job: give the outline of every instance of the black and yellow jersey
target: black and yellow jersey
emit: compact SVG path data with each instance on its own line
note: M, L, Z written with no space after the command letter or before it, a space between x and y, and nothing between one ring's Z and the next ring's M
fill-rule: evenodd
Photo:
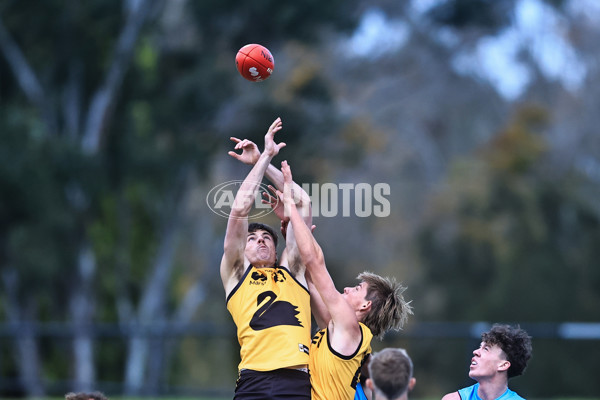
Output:
M260 268L249 266L238 283L227 297L227 307L237 327L237 335L241 348L241 361L238 368L260 371L267 371L299 365L307 365L309 361L308 353L310 340L310 298L308 290L293 277L286 267Z
M371 352L371 341L373 336L370 330L366 325L360 323L362 339L355 353L348 356L341 355L331 348L328 338L328 329L323 329L316 333L311 342L309 370L312 389L312 400L350 400L354 399L357 383L359 382L361 366Z

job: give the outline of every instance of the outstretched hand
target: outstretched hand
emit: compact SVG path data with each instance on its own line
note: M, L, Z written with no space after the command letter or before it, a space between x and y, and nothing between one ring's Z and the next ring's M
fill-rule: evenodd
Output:
M271 125L268 130L265 136L265 147L263 153L271 158L278 154L280 149L286 146L286 143L282 142L277 144L274 140L275 133L282 129L282 123L281 118L278 117Z
M267 192L266 191L262 193L263 198L261 203L270 205L273 211L278 218L283 222L289 222L289 215L286 216L284 212L284 207L282 195L276 188L271 185L268 185L268 188L271 193Z
M257 145L253 142L247 139L241 139L234 137L230 137L230 141L231 140L236 143L234 150L242 150L242 154L239 154L234 151L229 151L228 154L234 158L248 165L254 165L258 160L260 156L260 152Z

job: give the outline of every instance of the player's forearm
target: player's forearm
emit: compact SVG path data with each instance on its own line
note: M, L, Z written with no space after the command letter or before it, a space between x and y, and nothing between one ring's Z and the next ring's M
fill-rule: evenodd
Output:
M244 180L237 193L232 206L231 216L239 217L243 217L248 215L253 207L257 191L261 183L266 170L270 163L272 157L268 156L263 153L254 165L252 169Z
M294 181L292 182L293 188L293 192L295 196L296 205L299 210L300 215L302 216L305 222L309 227L312 223L312 213L310 205L310 197L304 189ZM283 173L278 168L271 164L270 163L265 172L266 177L276 188L282 192L284 191L284 180Z
M295 245L302 261L309 271L322 261L322 252L319 245L316 242L309 228L306 224L295 205L291 205L289 212L290 214L290 219L293 229L293 233L295 241Z
M309 228L305 224L296 207L292 206L290 212L290 221L295 231L296 244L301 258L306 267L308 273L311 277L312 281L319 293L322 300L331 314L331 308L335 308L336 304L339 299L339 295L331 278L326 267L323 253L321 248L316 241Z

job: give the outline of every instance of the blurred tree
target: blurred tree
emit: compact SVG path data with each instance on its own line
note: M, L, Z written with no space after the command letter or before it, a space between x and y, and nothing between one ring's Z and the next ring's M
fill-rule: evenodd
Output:
M222 251L223 223L203 207L205 192L213 185L243 175L239 165L227 159L222 146L230 135L262 141L265 125L278 115L284 117L286 149L280 157L290 159L301 182L388 182L392 214L385 218L318 218L316 234L322 243L336 282L344 286L365 269L398 277L408 284L420 319L587 319L598 301L596 272L588 266L595 258L600 202L600 138L597 134L599 25L589 10L574 11L576 2L544 1L561 11L560 35L585 59L585 82L574 92L541 73L533 44L523 43L517 57L530 73L531 83L516 102L501 97L491 82L458 70L457 57L514 24L517 1L458 0L441 2L422 15L418 11L432 2L379 0L366 2L273 2L105 0L86 2L11 0L0 3L0 191L0 265L2 280L0 317L22 328L13 347L17 366L4 356L1 360L2 376L17 376L30 395L44 393L44 380L64 379L69 368L81 388L97 381L125 381L130 393L156 391L170 383L215 385L226 359L234 366L237 356L226 351L237 346L209 339L196 347L191 339L179 347L145 335L144 324L161 321L171 328L200 315L213 321L230 323L224 307L208 307L207 298L222 306L222 293L215 270ZM276 74L258 86L235 78L232 53L248 42L262 42L276 54ZM445 358L450 345L426 341L421 354L415 353L415 364L429 366L425 395L434 396L455 388L450 372L456 369L456 352ZM64 361L64 347L36 339L34 321L71 321L77 340L72 342L74 362ZM112 346L92 342L89 322L120 321L124 330L136 333L129 343ZM356 20L356 4L366 10L376 7L381 18L342 38ZM546 111L526 112L507 125L511 112L528 100ZM549 390L560 381L547 365L537 386ZM573 376L569 388L592 387ZM165 369L177 349L177 361L168 376ZM565 367L572 376L590 364ZM571 294L573 314L561 302ZM432 352L430 344L444 349Z
M597 251L591 244L600 238L600 218L579 201L573 189L577 182L572 175L561 178L547 174L547 147L538 132L541 112L526 108L507 129L499 134L477 158L463 161L455 165L447 188L437 195L421 239L421 254L431 290L441 295L426 313L431 316L442 314L454 320L475 320L484 316L491 320L523 320L527 321L566 320L593 321L600 299L596 289L600 275L589 261L598 256Z
M485 0L448 0L450 1L439 2L428 11L428 18L437 24L459 29L464 30L470 30L474 29L489 33L490 32L495 33L504 28L511 23L512 12L518 0L497 0L493 1ZM560 9L566 1L563 0L541 0Z
M580 201L579 189L583 181L577 173L562 176L552 173L548 146L541 133L548 129L548 114L538 108L524 107L513 121L476 155L455 161L447 184L432 199L418 243L423 276L420 284L412 285L422 320L438 320L440 315L450 321L504 321L508 322L597 321L597 311L600 306L600 274L593 261L600 256L600 250L593 244L600 240L600 217L588 205ZM541 397L576 391L574 384L558 381L548 384L547 377L552 367L539 362L535 378L529 375L524 386ZM446 347L440 350L439 359L460 359L460 348ZM535 350L537 359L562 359L553 350L550 355L540 348ZM448 381L447 388L455 387L460 375L452 373L443 375ZM592 393L598 390L586 385L581 393ZM571 377L568 381L580 379L577 373L566 372ZM572 371L580 371L579 359ZM561 350L563 359L570 358Z
M118 320L124 328L141 329L149 322L183 323L191 319L214 281L215 257L205 257L209 268L188 267L187 271L177 265L178 240L197 183L207 181L209 163L223 139L221 123L229 108L263 112L261 118L245 122L237 133L244 136L263 129L277 114L262 118L269 111L288 111L300 122L309 108L290 101L277 105L275 98L267 96L267 85L252 87L265 97L253 106L236 98L236 80L232 80L234 51L251 40L281 46L289 39L317 40L323 29L348 29L353 25L352 6L346 2L291 4L261 0L242 7L226 3L147 0L68 2L52 0L39 4L28 1L10 1L0 4L1 100L0 122L3 162L0 171L1 202L0 211L0 263L2 267L3 317L23 329L14 348L21 384L29 396L44 395L43 377L63 363L41 358L33 322L65 320L75 336L72 345L74 390L95 389L98 365L112 377L120 362L99 353L96 362L91 322ZM141 330L126 346L124 380L127 393L156 392L164 377L166 344L150 340ZM328 115L326 88L309 100ZM305 91L317 76L293 90L301 97L313 96ZM176 291L173 284L189 281L190 274L196 280Z
M379 36L371 37L376 24L365 17L360 28L352 37L329 44L325 55L341 107L368 128L338 139L340 147L361 148L363 157L348 163L338 159L321 160L332 182L390 182L391 216L377 219L343 218L318 219L316 234L321 240L336 282L349 282L354 273L367 269L396 276L408 283L408 296L413 298L416 311L412 321L431 320L475 321L594 321L593 307L599 307L598 275L593 266L597 251L592 243L598 239L600 180L600 137L597 133L598 80L598 14L590 7L575 7L580 2L506 1L438 1L440 7L473 6L459 24L437 22L432 14L418 12L433 2L394 2L383 0L368 3L374 8ZM533 19L559 16L558 33L585 63L585 81L574 90L541 72L540 55L547 56L566 72L576 72L576 67L529 36L517 44L516 61L526 66L532 80L514 102L500 96L493 82L460 71L459 56L517 27L517 5ZM532 396L583 395L598 393L599 387L588 384L584 372L597 366L591 355L570 362L569 351L581 344L551 341L537 350L532 369L522 381ZM416 364L422 366L424 387L417 385L416 397L437 395L457 388L457 382L469 381L459 366L477 343L420 338L409 343ZM492 67L491 58L466 60L473 69ZM499 76L519 79L522 75L495 64ZM547 376L559 375L551 368L558 363L565 366L564 378L548 380ZM540 36L555 31L542 23ZM548 11L547 6L538 14L544 2L557 7ZM599 342L585 342L595 350ZM374 143L384 143L370 152Z

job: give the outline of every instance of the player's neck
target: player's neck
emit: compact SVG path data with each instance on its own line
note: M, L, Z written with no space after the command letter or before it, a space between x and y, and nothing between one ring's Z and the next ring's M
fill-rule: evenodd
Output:
M479 383L478 396L483 400L494 400L498 398L504 394L508 388L507 383L505 379L491 379L482 382L481 380Z
M257 263L252 263L250 264L256 268L274 268L277 266L273 263L267 262L255 262Z

